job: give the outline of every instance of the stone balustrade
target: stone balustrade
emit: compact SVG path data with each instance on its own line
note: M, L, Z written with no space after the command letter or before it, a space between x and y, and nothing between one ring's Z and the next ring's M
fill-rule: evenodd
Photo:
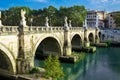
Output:
M1 27L0 28L0 33L9 32L18 32L18 28L17 30L18 26L3 26Z
M57 31L64 30L63 27L50 27L38 26L32 26L34 27L29 27L29 30L32 31Z
M83 30L85 28L81 27L70 27L69 30Z
M31 27L24 27L24 31L27 31L25 32L30 31L32 32L33 31L62 31L65 29L61 26L55 26L51 27L39 26L33 26ZM6 32L10 33L9 32L13 33L14 32L18 32L18 26L3 26L1 27L0 28L0 33L8 33ZM84 28L82 27L69 27L69 30L72 30L70 31L75 30L79 30L84 31ZM94 28L86 28L90 30L96 29Z

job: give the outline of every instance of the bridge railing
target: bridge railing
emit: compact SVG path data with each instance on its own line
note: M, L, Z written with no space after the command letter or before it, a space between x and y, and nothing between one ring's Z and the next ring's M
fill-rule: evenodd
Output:
M34 27L29 27L29 30L32 31L59 31L64 30L64 27L60 26L54 27L56 26L52 27L48 27L40 26L36 27L38 26L32 26ZM84 30L84 28L82 27L69 27L69 30Z
M8 32L18 32L18 26L2 26L4 27L0 27L0 31L1 33Z
M68 29L72 31L73 30L77 30L84 31L84 28L82 27L71 27Z
M88 30L95 30L97 28L91 27L87 27Z
M63 31L64 29L64 27L60 26L47 27L43 26L33 26L31 27L26 27L24 28L26 32L27 31ZM18 32L18 26L4 26L0 27L0 33L9 32ZM69 27L69 30L73 31L71 30L77 30L84 31L84 28L82 27ZM94 30L96 28L88 28L88 30Z
M29 30L32 31L53 31L64 30L63 27L48 27L40 26L36 27L38 26L32 26L34 27L29 27Z

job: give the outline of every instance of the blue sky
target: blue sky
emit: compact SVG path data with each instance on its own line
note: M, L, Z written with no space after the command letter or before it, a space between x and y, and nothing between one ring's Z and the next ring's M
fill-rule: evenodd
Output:
M115 11L120 10L120 0L0 0L0 10L8 9L9 8L15 6L27 6L31 8L32 9L38 9L42 8L41 9L45 7L49 7L47 6L52 5L56 7L57 8L59 8L61 6L67 6L65 7L76 5L84 5L87 9L98 10L104 10L108 11L112 12L110 11Z

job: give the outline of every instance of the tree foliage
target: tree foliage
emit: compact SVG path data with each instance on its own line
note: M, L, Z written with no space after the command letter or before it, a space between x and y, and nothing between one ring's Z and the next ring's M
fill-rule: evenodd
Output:
M12 7L7 10L2 11L2 20L4 25L13 25L18 26L20 24L20 20L21 18L20 13L21 9L24 9L26 12L26 17L28 18L30 15L31 9L27 7ZM28 20L27 19L27 21L28 21Z
M64 75L64 74L60 65L60 61L59 63L58 57L53 57L49 56L45 61L44 63L44 67L46 71L45 76L47 78L52 77L53 80L56 80Z
M20 19L21 19L20 13L21 9L27 10L26 11L26 15L27 25L31 25L31 24L35 26L44 26L45 24L45 17L48 17L49 18L49 22L50 26L63 26L64 24L64 17L67 16L69 20L72 20L72 26L82 26L82 24L85 18L86 14L86 10L84 6L80 6L76 5L75 6L69 7L62 7L61 5L60 9L58 9L52 6L50 6L47 8L45 8L37 10L32 10L28 7L12 7L7 10L2 11L2 20L4 25L17 25L17 27L20 23ZM33 21L31 21L31 18L33 18Z
M116 27L120 27L120 12L113 12L112 15L113 13L113 17L115 21L116 25Z

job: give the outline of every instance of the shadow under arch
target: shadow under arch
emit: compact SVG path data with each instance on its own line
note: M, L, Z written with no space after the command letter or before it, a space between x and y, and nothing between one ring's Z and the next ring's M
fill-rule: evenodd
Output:
M98 33L99 37L100 39L101 37L101 32Z
M81 36L78 34L76 34L72 37L71 42L72 50L78 51L77 50L82 48L83 45L81 44L83 44Z
M16 62L13 56L12 55L12 54L6 47L1 44L0 45L0 74L4 74L2 75L7 74L16 74Z
M102 35L100 31L98 34L100 40L100 42L102 38L101 34Z
M90 43L91 44L95 42L93 33L91 33L88 35L88 39Z
M59 40L54 37L50 36L46 36L48 37L45 37L39 40L36 45L34 53L34 57L35 56L39 58L43 58L46 57L50 55L57 56L55 55L60 56L62 55L62 50Z
M101 37L102 40L105 40L105 34L102 34Z

